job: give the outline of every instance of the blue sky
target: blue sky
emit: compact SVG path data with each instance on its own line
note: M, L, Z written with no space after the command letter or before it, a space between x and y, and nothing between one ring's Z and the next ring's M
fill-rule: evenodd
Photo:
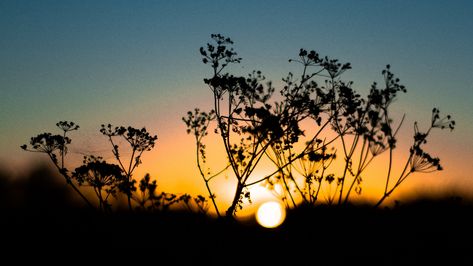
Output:
M209 95L202 81L211 71L200 62L198 48L206 43L212 33L221 33L235 40L235 48L243 60L241 65L233 67L233 71L245 73L259 68L271 80L278 81L289 71L298 70L286 60L297 55L299 48L313 49L324 55L351 62L353 69L344 76L355 82L355 88L361 92L367 92L371 82L381 79L380 72L386 64L391 64L393 71L407 87L409 93L400 97L397 107L399 111L407 113L408 121L428 121L432 107L436 107L455 116L458 126L452 134L442 134L434 149L446 154L447 167L456 170L449 174L464 182L473 170L467 158L472 158L473 112L473 33L473 1L467 1L46 1L13 1L5 0L0 2L0 140L0 158L4 164L17 163L24 158L34 158L17 148L32 136L43 131L51 131L58 120L74 120L82 126L82 142L87 149L97 146L95 135L101 123L128 124L139 127L144 126L156 131L163 142L186 137L184 126L180 119L186 111L198 106L205 107Z

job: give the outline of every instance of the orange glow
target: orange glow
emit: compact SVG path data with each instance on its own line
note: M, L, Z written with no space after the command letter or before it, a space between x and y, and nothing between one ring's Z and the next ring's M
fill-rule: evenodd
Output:
M150 173L152 178L156 179L158 183L158 190L178 194L188 193L192 196L202 195L208 198L209 195L204 182L197 168L195 144L193 136L186 134L184 125L176 125L173 132L157 132L159 137L156 147L150 152L145 153L142 158L143 162L134 174L135 178L139 179L146 173ZM451 176L455 167L450 166L453 159L442 155L436 148L437 143L431 143L431 150L433 154L438 154L441 158L447 171L438 172L431 174L416 173L411 176L385 201L386 206L392 204L394 200L400 200L422 190L439 190L443 186L454 183ZM353 191L350 195L350 202L376 202L383 194L386 179L389 154L386 152L373 160L372 164L363 173L362 191L360 195ZM224 213L229 206L234 196L236 182L230 170L211 180L209 184L212 191L216 196L216 200L220 213ZM209 168L212 173L218 172L225 164L226 156L219 136L212 133L204 140L207 146L207 163L204 168ZM259 205L268 200L278 199L271 192L259 185L249 187L252 203L244 200L243 209L237 209L236 218L244 218L253 217ZM394 151L394 157L391 182L395 182L407 158L411 135L408 127L399 140L399 145ZM252 181L265 176L275 170L274 165L266 160L262 160L253 174ZM339 143L334 143L338 156L331 168L330 172L340 176L344 164L343 153ZM323 187L319 196L319 202L324 202L324 195L328 194L327 187ZM215 214L215 210L210 202L208 210L210 214ZM303 178L299 176L298 180L303 184ZM296 202L300 202L300 197L296 196ZM328 130L327 140L331 136ZM351 180L345 188L345 193ZM310 136L308 130L306 135ZM357 156L353 157L358 160Z

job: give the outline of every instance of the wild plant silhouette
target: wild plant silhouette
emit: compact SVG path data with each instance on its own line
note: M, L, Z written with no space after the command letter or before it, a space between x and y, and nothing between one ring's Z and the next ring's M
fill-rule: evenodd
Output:
M126 195L128 210L155 211L168 210L171 206L181 202L185 203L188 209L199 212L207 212L206 199L201 196L193 197L187 194L179 195L163 192L158 193L156 180L152 180L148 173L140 180L137 188L137 181L133 175L134 170L142 163L141 159L144 152L149 151L154 147L157 139L157 135L152 135L144 128L139 129L124 126L114 127L110 124L101 126L100 132L107 138L112 147L112 152L117 164L109 163L99 156L90 155L84 156L83 164L71 171L65 167L65 163L68 147L72 140L68 136L69 132L78 130L80 126L73 122L61 121L55 125L64 133L56 135L49 133L43 133L31 138L29 145L24 144L20 147L26 151L44 153L49 157L54 165L70 187L79 195L88 206L103 212L112 212L112 197L117 203L120 195ZM120 154L120 148L125 148L117 145L117 138L122 138L128 143L132 153L127 159ZM82 186L92 187L98 206L94 205L92 201L78 188Z
M406 88L392 72L389 64L382 72L382 84L373 83L367 96L363 97L352 88L353 82L342 80L342 74L351 69L351 64L300 48L298 57L288 61L299 65L301 70L299 74L288 73L282 80L282 88L276 90L271 81L266 81L261 71L254 71L245 77L227 72L230 65L240 63L241 59L233 48L233 40L220 34L211 34L212 42L200 48L203 63L212 68L212 77L203 79L211 91L212 106L208 112L197 108L183 117L188 133L195 137L197 166L208 191L208 196L218 216L232 217L247 199L251 203L250 187L262 183L280 197L288 207L298 207L298 199L311 206L320 203L340 205L348 204L353 193L361 194L363 181L368 178L363 174L369 165L382 153L390 153L386 168L385 183L380 199L374 206L379 206L413 173L429 173L441 170L440 159L425 151L427 139L434 129L454 129L455 124L450 115L441 116L438 108L433 109L430 125L426 131L421 131L418 123L414 122L414 137L403 170L397 177L393 176L394 150L397 146L397 135L404 121L404 115L400 121L393 121L391 107L399 93L406 93ZM153 149L158 137L151 134L144 128L102 125L100 131L110 144L115 163L106 162L99 156L89 155L84 157L83 164L72 171L65 168L65 161L71 139L69 135L80 128L75 122L61 121L56 124L62 134L43 133L31 138L29 145L20 146L26 151L43 153L47 155L69 186L90 206L109 213L112 208L112 200L125 196L129 210L164 210L179 202L192 209L190 203L199 212L206 212L208 208L207 198L202 196L192 197L188 194L178 195L157 191L157 183L148 174L138 181L134 176L134 171L140 166L143 154ZM236 182L233 199L224 214L217 208L216 196L211 189L211 181L229 171ZM206 170L207 155L205 141L211 129L218 135L226 154L227 163L215 171ZM255 170L264 160L271 162L274 168L258 179L253 178ZM80 190L81 186L92 187L95 196L94 203ZM335 160L342 160L344 165L341 169L333 166ZM124 156L119 152L123 149L129 149L130 156ZM128 143L128 147L120 147L118 139Z
M352 88L353 82L342 80L342 74L351 69L351 64L321 55L314 51L300 50L297 58L288 61L301 65L301 72L297 75L290 73L282 80L284 84L275 96L276 89L270 81L266 82L261 71L254 71L245 77L226 72L230 65L240 63L242 59L236 53L231 39L220 34L212 34L210 43L200 49L203 63L211 67L213 75L203 81L210 89L213 104L209 111L191 110L183 120L187 127L187 133L195 136L197 166L205 183L217 214L221 215L215 202L216 195L212 192L209 183L215 178L229 169L236 182L234 197L224 215L233 216L245 199L251 200L249 187L263 182L286 202L287 206L297 207L296 197L300 197L304 203L312 205L325 200L326 204L346 205L353 193L361 194L363 180L367 177L362 174L375 158L385 152L389 153L383 193L376 205L380 205L413 173L430 173L442 169L439 158L432 156L423 149L433 129L454 129L455 124L450 115L442 117L438 108L433 108L430 126L425 132L420 130L417 121L414 125L414 137L404 169L397 178L392 176L393 152L397 143L397 134L404 121L404 116L398 123L392 120L391 107L399 93L406 93L406 88L392 72L389 64L381 73L383 78L382 84L373 83L367 96L363 97ZM209 130L214 130L219 137L225 150L228 162L213 174L205 170L207 156L204 138L208 136ZM274 164L274 169L258 180L251 179L255 169L264 159L268 159ZM341 170L331 166L336 159L343 160L344 166ZM304 129L303 124L311 124L310 129ZM276 192L275 185L282 189ZM324 191L324 200L319 196ZM336 151L336 144L342 147Z

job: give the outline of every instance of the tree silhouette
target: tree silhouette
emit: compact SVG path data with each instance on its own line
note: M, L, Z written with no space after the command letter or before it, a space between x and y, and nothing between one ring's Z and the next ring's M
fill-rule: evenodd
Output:
M352 191L361 194L363 178L362 174L375 158L385 152L390 152L384 194L376 205L380 205L411 173L441 170L438 158L434 158L420 148L433 128L448 128L453 130L455 123L450 116L440 117L438 109L434 108L431 126L426 133L419 133L416 121L414 140L406 166L395 184L390 187L393 159L393 151L396 147L397 134L404 120L404 116L396 125L391 118L390 107L400 92L406 93L406 89L391 71L389 65L382 71L383 83L381 88L374 82L367 97L363 97L352 88L353 82L341 80L342 73L352 68L350 63L341 63L336 59L320 56L317 52L300 49L298 58L289 60L302 66L300 77L290 73L282 80L284 84L277 96L271 82L266 82L261 71L254 71L246 77L225 72L230 64L236 64L242 62L233 48L233 40L218 34L211 34L212 42L200 48L203 63L209 65L213 71L213 76L204 80L212 93L213 105L209 113L196 109L183 118L188 133L195 136L197 166L205 183L217 213L220 216L209 182L229 168L236 181L235 194L225 216L232 216L245 199L250 199L249 187L262 182L280 196L288 205L297 206L296 196L309 204L316 204L323 189L326 203L348 204ZM211 128L211 123L215 123L214 131L219 135L229 163L215 174L205 171L206 151L204 140ZM275 167L262 178L255 181L250 179L257 165L264 159L269 159ZM332 162L340 157L345 161L342 170L334 168ZM306 124L310 124L309 129L303 129Z

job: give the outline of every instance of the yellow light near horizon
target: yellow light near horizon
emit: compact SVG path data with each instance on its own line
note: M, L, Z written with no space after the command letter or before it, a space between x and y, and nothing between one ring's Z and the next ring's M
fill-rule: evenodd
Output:
M285 218L285 208L279 202L275 201L269 201L260 205L256 213L256 219L259 224L264 227L269 228L274 228L282 224Z

